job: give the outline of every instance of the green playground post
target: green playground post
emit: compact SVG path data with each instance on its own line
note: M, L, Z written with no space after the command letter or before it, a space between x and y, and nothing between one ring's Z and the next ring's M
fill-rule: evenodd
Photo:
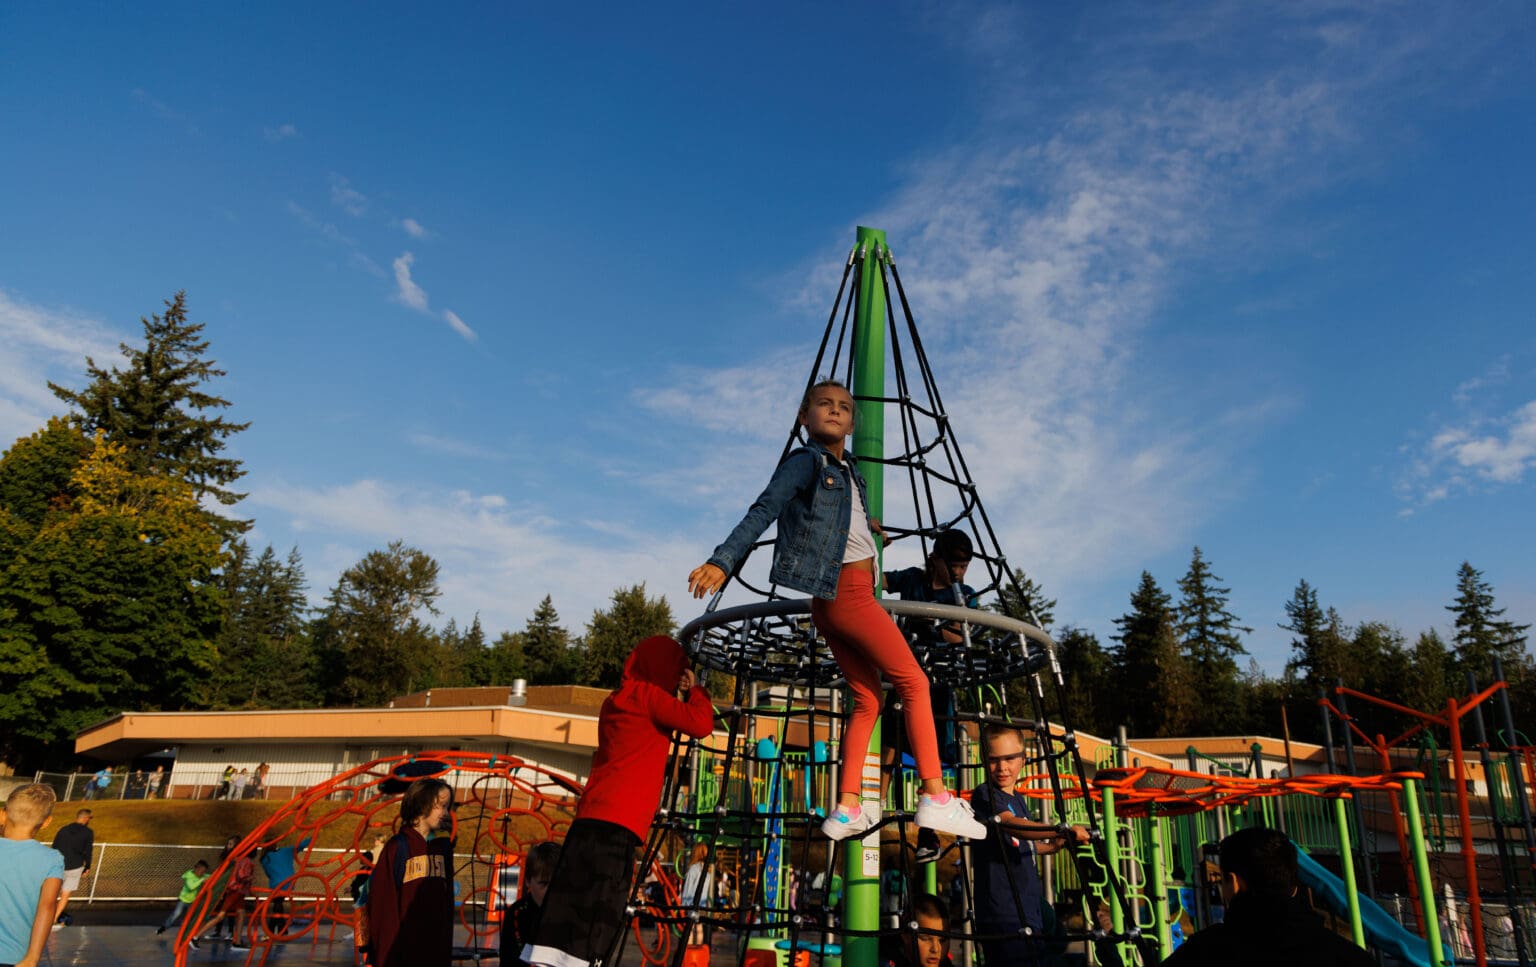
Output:
M886 307L883 282L883 264L886 254L886 237L884 231L858 226L856 243L861 261L852 340L852 395L883 398L885 394L885 335ZM879 832L857 843L848 842L845 857L845 925L854 930L873 930L879 927L880 876ZM876 461L884 456L883 404L877 400L856 400L853 453L856 458L874 458L859 466L866 483L867 513L878 519L883 515L883 466ZM849 967L874 967L878 962L878 940L874 937L843 937L843 963ZM881 723L877 721L866 757L862 783L864 799L879 798ZM874 563L879 572L880 558Z
M1163 845L1163 827L1166 820L1158 815L1154 805L1149 814L1149 828L1151 856L1151 879L1150 890L1157 933L1160 959L1166 960L1173 953L1170 918L1171 914L1169 906Z
M1426 844L1418 800L1419 792L1416 780L1403 779L1403 789L1406 802L1412 856L1425 925L1425 936L1430 962L1435 967L1442 967L1446 964L1438 923L1434 889L1427 857Z
M1347 813L1342 797L1336 797L1334 802L1341 863L1348 904L1352 936L1355 943L1362 948L1366 947L1349 830Z
M1114 791L1105 787L1102 791L1102 805L1103 835L1106 846L1105 853L1105 865L1107 876L1111 878L1120 876L1118 849L1119 835ZM1113 931L1116 935L1123 933L1125 928L1122 904L1116 901L1112 885L1108 883L1109 889L1105 898L1109 905Z

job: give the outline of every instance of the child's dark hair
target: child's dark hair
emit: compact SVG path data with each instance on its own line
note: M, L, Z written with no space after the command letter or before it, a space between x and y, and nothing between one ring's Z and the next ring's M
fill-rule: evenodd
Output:
M525 857L524 879L528 881L552 876L561 851L561 844L548 840L531 847Z
M913 895L907 917L903 918L910 922L915 922L918 917L937 919L943 923L946 930L949 926L949 908L940 898L931 894L922 893Z
M851 392L842 381L834 378L823 378L815 382L806 389L797 413L804 414L810 409L816 391L828 387L835 387L843 390L851 396Z
M962 530L952 528L941 532L934 540L933 553L949 564L972 560L974 550L970 537Z
M1219 855L1222 873L1239 875L1256 896L1279 898L1289 897L1296 891L1299 877L1296 849L1286 834L1277 830L1259 827L1240 830L1221 840Z
M194 863L193 870L194 872L200 868L206 870L210 868L210 864L205 860L199 859Z
M448 783L440 779L432 778L422 778L414 780L402 797L401 806L401 822L403 827L409 827L419 818L428 814L435 805L439 795L443 790L448 790L451 798L452 790Z

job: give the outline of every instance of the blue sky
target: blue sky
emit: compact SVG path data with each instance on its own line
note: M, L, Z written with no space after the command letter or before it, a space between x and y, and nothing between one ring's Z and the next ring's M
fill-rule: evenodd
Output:
M684 578L733 524L771 471L858 223L887 230L966 454L1008 553L1058 599L1057 618L1108 636L1144 568L1171 591L1197 543L1226 583L1260 665L1277 672L1288 653L1282 606L1302 577L1350 621L1389 620L1410 636L1445 621L1462 559L1483 570L1516 621L1536 621L1536 336L1536 61L1536 9L1524 4L1218 3L1164 5L790 4L774 9L697 4L569 13L525 5L4 5L0 29L0 437L14 440L59 410L43 379L73 382L181 287L229 375L220 388L252 428L237 439L256 542L301 549L317 603L344 566L399 537L443 563L443 616L517 629L545 592L578 628L616 586L643 581L691 618Z

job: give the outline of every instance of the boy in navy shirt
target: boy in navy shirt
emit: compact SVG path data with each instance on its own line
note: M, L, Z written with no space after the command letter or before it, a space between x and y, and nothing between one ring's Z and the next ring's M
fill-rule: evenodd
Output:
M989 725L983 731L984 764L989 778L971 794L972 808L978 817L990 817L993 828L988 839L971 844L975 882L976 932L979 939L1006 933L1014 936L979 940L988 967L1044 962L1039 938L1043 929L1042 888L1033 857L1052 854L1068 844L1059 828L1034 821L1026 799L1015 787L1026 758L1022 731L1011 726ZM1087 842L1088 830L1077 825L1067 829L1075 843ZM1028 928L1029 937L1017 936L1022 928Z

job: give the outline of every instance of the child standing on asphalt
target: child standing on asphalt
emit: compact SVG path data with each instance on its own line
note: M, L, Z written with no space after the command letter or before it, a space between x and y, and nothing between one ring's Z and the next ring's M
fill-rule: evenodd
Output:
M188 908L195 899L200 888L209 876L209 867L206 861L198 860L190 870L185 871L181 874L182 884L175 907L170 915L156 931L157 935L177 925Z
M696 598L720 589L770 523L778 524L770 579L779 584L813 595L811 617L827 643L853 694L853 709L844 732L838 803L821 827L825 835L837 841L863 833L879 821L879 810L864 807L861 793L862 763L880 710L882 674L892 682L904 705L907 733L923 790L915 816L917 826L973 839L985 838L986 828L973 817L969 804L947 790L943 782L928 681L896 624L874 598L878 525L866 513L865 482L845 444L855 427L854 401L847 389L833 379L811 385L802 400L798 419L811 442L786 457L742 520L705 563L689 574L689 587Z

